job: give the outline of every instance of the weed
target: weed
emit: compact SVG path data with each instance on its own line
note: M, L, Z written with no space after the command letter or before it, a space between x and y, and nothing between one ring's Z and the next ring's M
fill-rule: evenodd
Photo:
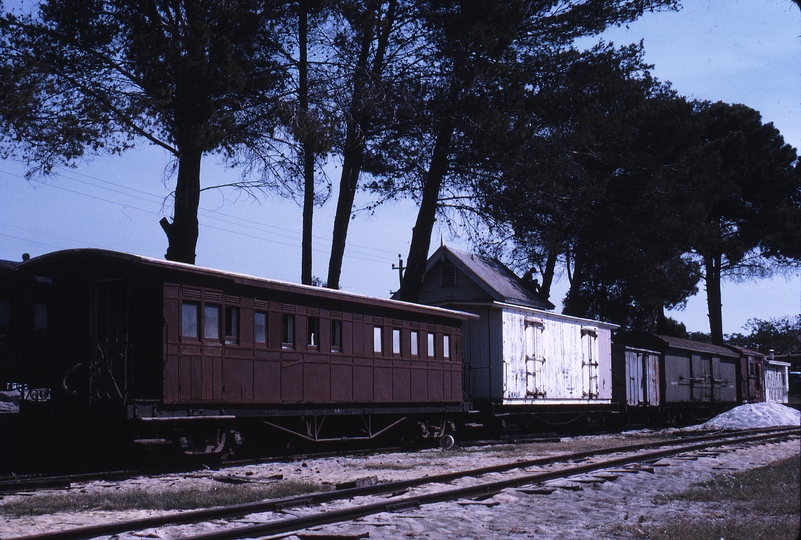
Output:
M666 522L635 526L616 526L612 532L619 534L628 533L634 537L652 540L706 540L710 539L743 540L796 540L801 530L801 502L799 495L801 468L797 457L776 461L766 466L733 474L719 475L707 481L694 485L690 490L675 494L658 495L653 502L657 504L667 504L674 501L682 501L702 505L709 510L705 519L682 518L678 516Z
M46 493L5 502L0 508L0 512L11 516L52 514L61 512L116 511L140 509L153 510L182 510L241 504L268 499L282 498L324 490L321 485L312 482L292 481L287 480L264 485L252 484L230 485L222 485L209 488L198 487L156 490L146 489L121 490L108 493L80 493L70 492Z

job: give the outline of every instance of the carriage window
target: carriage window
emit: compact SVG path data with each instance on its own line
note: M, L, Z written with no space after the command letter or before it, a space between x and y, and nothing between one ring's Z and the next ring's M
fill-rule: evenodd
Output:
M334 352L340 352L342 345L342 321L334 319L335 320L331 320L331 350Z
M392 334L392 349L393 355L401 355L401 330L393 327Z
M419 357L419 331L411 331L411 341L410 352L413 357Z
M48 308L47 304L41 303L35 303L35 312L34 327L37 329L46 329L48 325Z
M256 343L267 343L267 320L266 313L260 312L255 312L254 329L254 339Z
M182 305L182 336L197 339L199 338L198 325L199 305L195 303L184 302Z
M307 347L316 350L319 346L319 339L320 319L316 317L309 317L307 320Z
M226 306L225 329L225 344L237 344L239 341L239 307Z
M294 324L295 320L293 314L283 314L282 331L282 348L289 349L294 348Z
M10 301L2 300L0 303L0 327L5 327L10 326L10 317L11 305Z
M444 335L443 338L443 356L446 360L450 358L450 336L448 335Z
M374 353L382 353L383 349L382 344L382 338L383 336L382 327L375 326L374 329Z
M219 339L220 335L220 307L216 305L204 305L204 338L209 339Z
M428 353L428 357L430 358L434 358L435 356L435 334L431 333L427 334Z

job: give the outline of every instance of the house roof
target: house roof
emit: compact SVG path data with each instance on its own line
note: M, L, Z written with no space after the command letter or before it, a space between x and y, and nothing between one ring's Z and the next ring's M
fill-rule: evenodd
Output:
M443 245L427 260L426 273L436 264L447 259L468 276L497 302L501 302L539 309L550 310L556 307L550 302L543 299L533 291L527 288L522 279L497 259L469 253Z

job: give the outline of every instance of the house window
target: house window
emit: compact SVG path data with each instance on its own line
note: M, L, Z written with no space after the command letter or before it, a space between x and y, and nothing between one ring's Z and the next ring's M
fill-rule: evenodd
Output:
M401 329L393 328L392 331L392 351L393 355L397 355L397 356L401 355Z
M381 354L383 350L382 343L383 332L382 331L382 327L376 326L374 329L374 353Z
M342 320L331 319L331 348L332 352L340 352L342 347Z
M307 320L307 348L317 350L319 346L319 341L320 319L316 317L309 317Z
M11 318L10 316L11 306L11 302L3 299L0 303L0 327L6 327L10 326L10 322Z
M199 327L198 323L199 319L199 306L197 303L187 302L182 303L182 336L188 338L199 339Z
M254 339L256 343L266 344L267 340L267 318L266 313L262 312L255 312L254 325Z
M455 268L453 264L449 262L444 262L441 268L442 286L451 287L456 285L456 272Z
M287 349L293 349L295 341L294 335L295 333L294 325L295 327L295 318L293 314L287 314L283 314L282 329L282 348Z
M446 334L446 335L443 336L443 356L445 360L450 359L450 336Z
M204 330L203 334L205 339L215 339L219 340L220 336L220 306L214 305L204 305L204 322L203 326Z
M410 353L414 358L419 356L419 331L412 331L410 337L411 337L410 349Z
M428 357L430 358L434 358L435 356L435 334L433 333L428 333L427 335L428 353Z
M228 306L226 307L225 328L225 344L237 344L239 341L239 307Z

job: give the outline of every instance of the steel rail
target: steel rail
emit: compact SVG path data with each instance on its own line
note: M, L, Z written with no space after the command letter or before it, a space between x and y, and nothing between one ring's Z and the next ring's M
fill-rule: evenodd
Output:
M240 517L248 514L281 510L292 507L320 504L337 500L364 496L404 492L410 488L426 484L450 482L457 479L561 462L580 461L595 456L669 446L680 447L618 458L600 463L579 465L560 470L465 488L403 499L389 503L379 503L307 517L268 523L251 527L240 527L196 537L206 540L270 535L353 519L367 515L435 502L497 493L503 489L628 463L652 460L679 453L715 446L783 437L801 432L801 428L771 428L722 433L682 439L634 444L506 463L487 467L349 489L317 493L282 499L277 499L224 507L183 512L135 520L71 529L15 538L12 540L63 540L84 539L162 526L197 523L214 519ZM441 499L447 492L455 495Z
M130 470L117 470L113 471L67 474L65 475L12 475L0 477L0 493L5 492L23 491L29 489L58 488L68 487L74 482L82 482L107 479L123 479L142 474L142 471Z
M793 432L789 431L782 433L774 433L744 437L733 440L711 441L674 448L612 459L606 461L568 467L564 469L528 475L512 479L479 484L474 486L442 491L424 495L408 497L391 502L383 502L357 506L341 510L318 513L308 516L273 521L262 524L231 528L211 533L185 537L197 540L224 540L238 538L251 538L274 535L303 530L312 527L351 520L379 513L390 512L419 507L423 505L469 498L492 496L507 488L518 487L576 475L603 469L662 458L677 454L735 443L763 441L784 436Z

